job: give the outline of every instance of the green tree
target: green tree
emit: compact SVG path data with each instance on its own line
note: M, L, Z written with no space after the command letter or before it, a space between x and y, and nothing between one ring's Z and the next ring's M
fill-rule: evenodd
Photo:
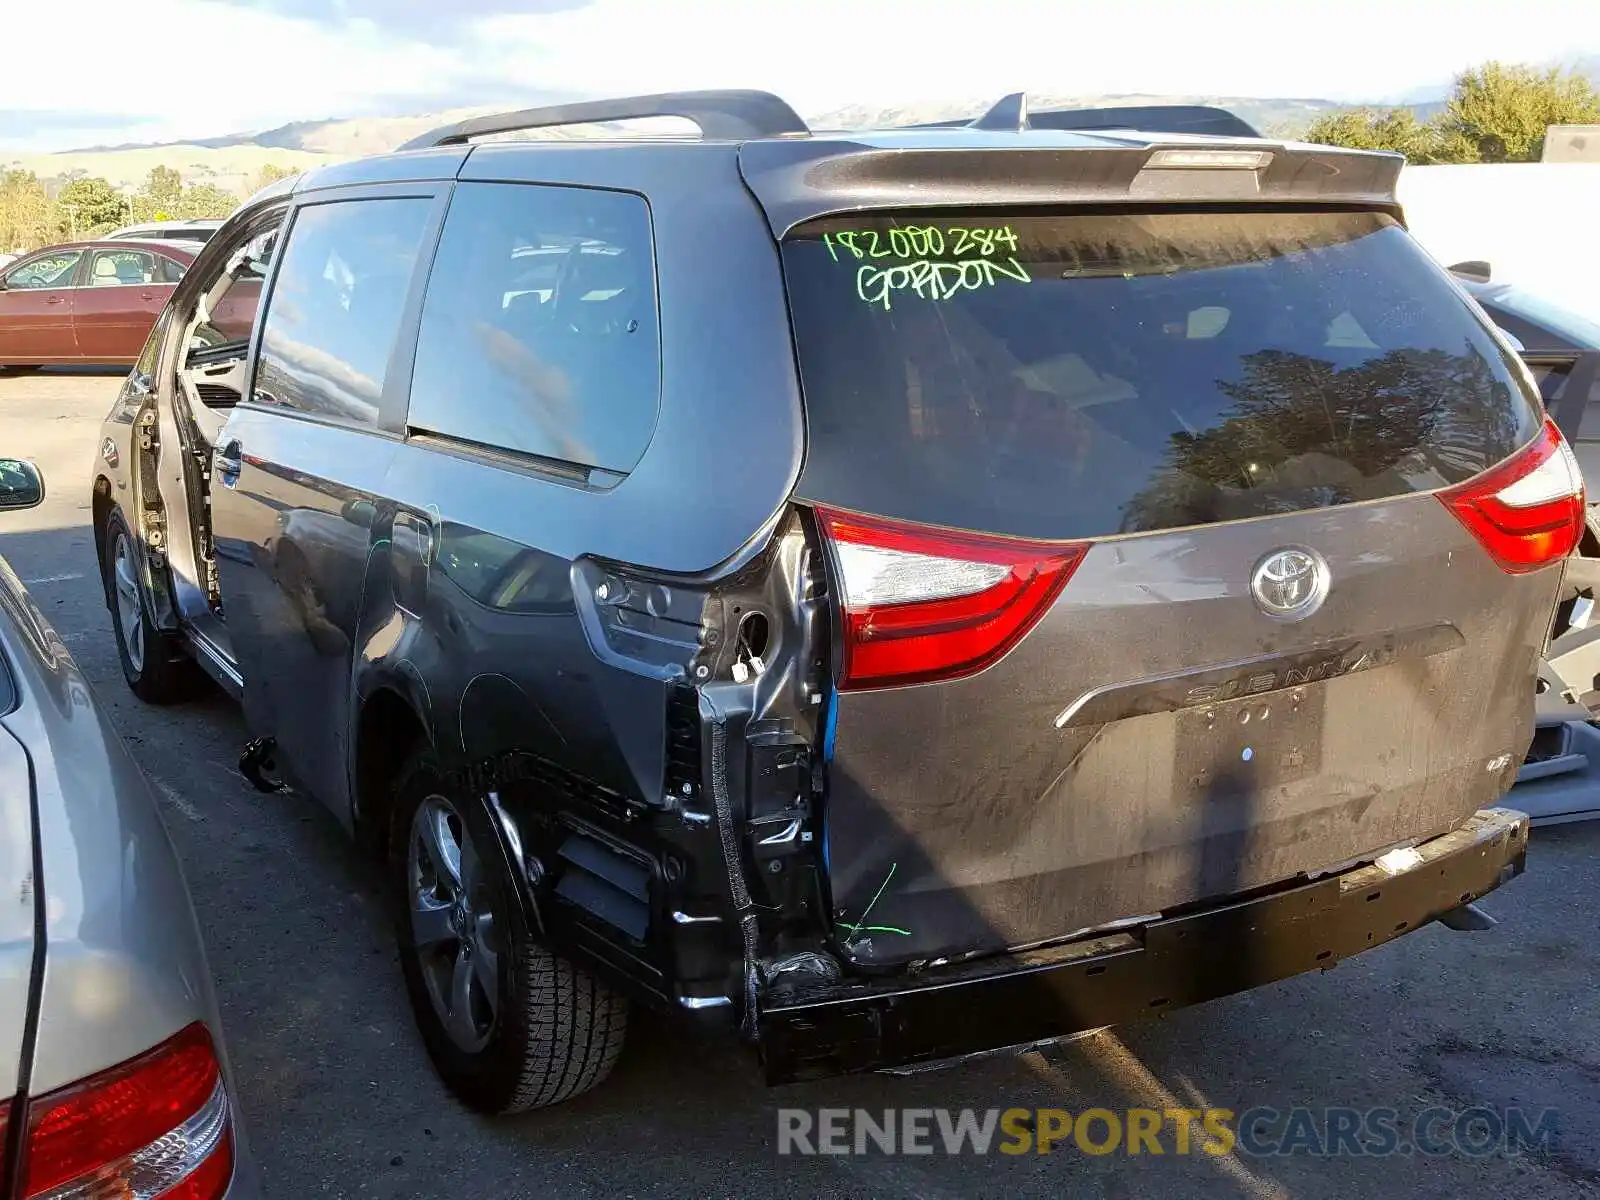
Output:
M114 189L108 181L99 177L76 178L61 189L56 198L56 205L61 211L60 226L69 237L82 238L106 231L125 221L129 214L128 200Z
M1437 125L1443 136L1455 138L1465 145L1475 162L1529 162L1541 159L1547 126L1559 124L1586 124L1600 122L1600 93L1583 74L1555 69L1542 71L1531 67L1490 62L1457 76L1451 98Z
M293 168L269 162L261 167L250 186L249 190L252 195L278 181L298 175L300 172Z
M176 219L186 219L220 218L230 215L240 202L236 196L212 184L207 183L185 187L172 210L172 216Z
M168 209L176 204L183 190L182 175L174 168L160 164L151 169L139 191L140 204L152 211Z
M1529 162L1541 159L1546 128L1551 125L1600 123L1600 92L1580 73L1490 62L1458 75L1444 111L1428 122L1419 122L1412 111L1404 108L1343 110L1318 119L1304 137L1309 141L1360 149L1388 150L1403 154L1413 163L1485 162Z
M44 186L32 171L17 169L0 170L0 252L34 249L57 238L56 211Z
M1434 124L1419 121L1410 108L1366 109L1339 110L1319 118L1303 136L1306 141L1357 149L1387 151L1404 154L1410 162L1419 164L1466 161L1463 147Z

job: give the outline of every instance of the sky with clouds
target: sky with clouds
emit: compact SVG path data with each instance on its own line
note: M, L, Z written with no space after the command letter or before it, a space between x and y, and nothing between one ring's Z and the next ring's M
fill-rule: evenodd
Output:
M1542 63L1600 52L1594 0L1259 0L470 0L78 0L61 4L13 0L0 24L6 51L0 77L0 150L52 150L95 144L218 136L306 119L427 112L453 107L697 87L756 87L776 91L806 114L848 105L998 96L1014 90L1074 94L1150 92L1385 100L1444 85L1458 69L1491 58Z

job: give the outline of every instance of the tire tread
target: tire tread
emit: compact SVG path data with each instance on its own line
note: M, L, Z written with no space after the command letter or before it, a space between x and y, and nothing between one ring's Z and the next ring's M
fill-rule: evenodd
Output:
M446 1081L469 1105L496 1115L511 1115L568 1101L598 1085L611 1073L624 1045L629 1013L626 999L580 967L523 937L513 954L520 985L512 990L520 1000L519 1029L500 1031L481 1054L499 1060L483 1066L504 1068L507 1052L518 1057L507 1086L491 1085L473 1069L467 1079L453 1080L451 1062L460 1058L459 1052L434 1057ZM431 751L423 749L403 768L398 776L391 847L403 859L413 797L426 777L438 778L438 766ZM433 1023L437 1019L422 997L412 997L419 1022ZM443 1034L442 1028L425 1037L432 1047ZM396 909L405 904L401 895Z
M113 508L107 519L101 568L103 585L112 622L112 633L123 675L131 691L144 702L159 706L172 704L192 699L204 690L204 674L189 655L182 638L158 631L150 622L148 613L141 607L141 620L144 626L145 660L142 669L134 673L115 610L114 554L118 538L125 535L132 543L134 536L122 511Z

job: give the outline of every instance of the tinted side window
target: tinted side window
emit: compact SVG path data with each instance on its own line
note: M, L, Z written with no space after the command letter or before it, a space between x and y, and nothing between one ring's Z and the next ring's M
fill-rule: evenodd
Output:
M1596 354L1570 366L1564 365L1560 368L1530 364L1530 369L1539 383L1548 407L1556 409L1564 423L1568 401L1577 399L1572 389L1587 389L1576 434L1576 440L1589 442L1600 441L1600 368L1595 365ZM1558 408L1557 401L1563 402Z
M659 401L660 355L651 228L647 204L637 195L599 190L514 184L465 183L456 188L430 278L416 353L409 421L414 428L485 445L624 473L636 465L652 435Z
M186 271L186 267L178 262L163 256L158 260L159 282L175 284L181 281Z
M155 282L156 256L149 252L125 250L96 251L91 260L89 286L117 286L133 284L149 284Z
M404 198L343 201L305 207L294 218L268 305L253 395L254 402L369 425L376 424L386 366L401 320L405 298L432 203L429 199Z
M65 251L34 259L14 269L4 277L8 289L60 288L71 285L74 270L82 255L82 251Z
M244 243L234 248L221 271L210 279L204 290L211 293L223 271L228 275L228 283L217 296L210 313L210 321L196 327L193 344L204 347L247 342L252 331L261 299L263 282L270 269L282 228L281 223L274 223L255 233Z
M1591 385L1576 438L1585 441L1600 441L1600 378Z
M1498 306L1483 305L1496 326L1513 337L1525 350L1562 349L1566 348L1540 327Z

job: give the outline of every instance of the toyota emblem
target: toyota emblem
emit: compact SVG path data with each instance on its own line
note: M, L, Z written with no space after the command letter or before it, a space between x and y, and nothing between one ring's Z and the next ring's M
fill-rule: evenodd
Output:
M1316 551L1303 547L1284 547L1268 553L1255 566L1250 579L1251 592L1259 608L1269 616L1282 620L1298 620L1308 616L1318 608L1327 595L1330 577L1326 562Z

